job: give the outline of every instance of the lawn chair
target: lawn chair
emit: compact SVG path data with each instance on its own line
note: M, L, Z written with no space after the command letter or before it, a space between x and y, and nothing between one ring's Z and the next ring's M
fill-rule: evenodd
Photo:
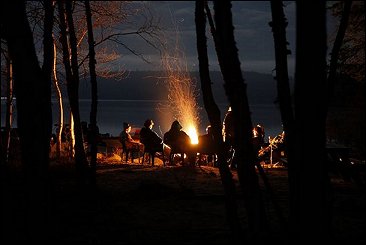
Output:
M138 158L138 162L141 163L141 152L140 148L132 147L128 146L124 140L122 143L121 161L125 160L127 164L129 159L131 160L131 163L134 163L134 159L137 158Z

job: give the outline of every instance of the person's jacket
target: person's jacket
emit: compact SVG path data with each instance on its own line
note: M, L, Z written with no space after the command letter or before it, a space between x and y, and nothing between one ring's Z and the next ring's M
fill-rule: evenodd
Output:
M153 149L161 146L163 142L162 138L154 131L149 128L145 127L143 127L140 132L140 142L144 144L146 149Z

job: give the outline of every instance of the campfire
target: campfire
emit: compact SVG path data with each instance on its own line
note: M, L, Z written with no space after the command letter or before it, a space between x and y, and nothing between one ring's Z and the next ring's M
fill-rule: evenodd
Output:
M197 130L199 123L199 114L198 109L199 107L197 102L198 92L196 89L195 84L188 71L184 52L176 45L175 49L171 49L162 56L162 65L164 68L166 76L164 78L168 91L168 106L177 120L179 120L185 132L190 136L192 144L198 144L198 135Z

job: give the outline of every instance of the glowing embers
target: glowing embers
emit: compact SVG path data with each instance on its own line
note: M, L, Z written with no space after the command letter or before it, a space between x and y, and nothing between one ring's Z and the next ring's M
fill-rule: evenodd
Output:
M175 48L167 49L162 56L162 64L165 74L163 78L168 90L168 96L167 94L168 101L167 106L174 119L179 121L182 126L184 131L190 136L192 144L198 144L198 137L197 130L199 123L199 107L197 102L198 92L195 81L192 79L188 70L184 52L180 49L177 41Z

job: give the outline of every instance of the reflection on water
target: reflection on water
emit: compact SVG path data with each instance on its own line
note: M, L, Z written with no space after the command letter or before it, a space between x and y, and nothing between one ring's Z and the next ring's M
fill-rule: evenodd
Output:
M109 133L114 136L118 136L122 128L123 122L129 122L133 127L138 128L142 127L145 120L149 118L153 119L155 123L154 130L161 135L169 130L170 125L175 118L173 117L172 113L166 105L167 101L161 100L100 100L98 102L97 123L101 133ZM261 105L252 105L251 108L253 125L258 124L264 125L266 136L276 136L282 132L280 113L278 108L275 105L267 104ZM89 122L91 101L89 100L80 100L80 111L82 120ZM201 125L199 125L198 133L203 134L208 123L207 114L205 110L202 107L199 111ZM4 126L5 116L5 101L1 100L1 126ZM53 109L54 123L57 123L57 118L58 108L56 102L54 102L52 108ZM222 118L225 115L228 105L224 104L219 104ZM67 123L69 117L67 108L69 108L65 103L65 122ZM13 127L16 127L16 110L14 113L14 123Z

